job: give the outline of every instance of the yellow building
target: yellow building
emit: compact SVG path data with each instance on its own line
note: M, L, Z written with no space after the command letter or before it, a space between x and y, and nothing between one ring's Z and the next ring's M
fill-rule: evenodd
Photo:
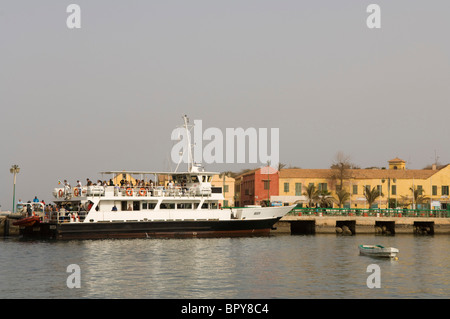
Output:
M127 181L133 184L134 186L136 183L136 179L129 174L127 173L122 173L114 176L113 181L114 185L121 185L121 181Z
M226 174L222 174L218 175L214 175L211 181L211 186L214 187L222 187L224 198L223 203L221 200L220 203L223 207L232 207L234 206L235 184L235 179L232 177Z
M348 169L343 172L342 189L350 194L341 207L354 208L369 208L369 204L363 190L367 187L381 191L382 195L376 198L371 207L387 208L390 201L389 207L422 208L430 208L430 203L433 209L440 208L445 209L450 208L449 190L450 180L450 164L438 169L433 165L432 169L412 170L406 169L406 162L398 158L389 161L389 169ZM341 183L338 172L333 169L281 169L279 176L279 196L273 196L270 200L282 202L284 205L296 203L305 208L309 203L309 198L304 194L309 184L314 184L317 190L330 192L329 196L333 196L334 200L332 207L339 207L336 193ZM412 189L417 191L414 197Z

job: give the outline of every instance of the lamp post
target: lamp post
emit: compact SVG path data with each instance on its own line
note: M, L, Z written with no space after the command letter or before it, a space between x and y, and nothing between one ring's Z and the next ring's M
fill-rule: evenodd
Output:
M13 213L15 213L15 191L16 179L16 175L19 173L20 169L18 165L12 165L12 167L10 169L10 173L12 173L14 175L13 180Z
M267 171L268 187L268 193L267 206L270 206L270 177L269 173L271 161L269 159L267 162Z
M388 186L388 201L387 208L389 211L390 207L390 200L391 184L391 179L389 176L387 179L388 184L387 188ZM395 185L396 182L396 178L393 178L392 180ZM397 208L397 195L396 197L396 201L395 208ZM382 183L386 182L385 181L385 179L382 179Z

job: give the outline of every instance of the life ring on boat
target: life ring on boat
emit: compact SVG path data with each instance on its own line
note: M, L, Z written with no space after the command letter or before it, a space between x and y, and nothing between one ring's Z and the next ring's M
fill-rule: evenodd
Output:
M79 190L80 189L76 188L74 190L74 196L77 197L79 196Z
M61 188L58 192L58 196L61 197L63 197L64 193L62 189Z
M140 188L139 193L140 196L146 196L147 192L145 188Z
M127 188L126 191L126 195L128 196L132 196L133 195L133 191L132 188Z

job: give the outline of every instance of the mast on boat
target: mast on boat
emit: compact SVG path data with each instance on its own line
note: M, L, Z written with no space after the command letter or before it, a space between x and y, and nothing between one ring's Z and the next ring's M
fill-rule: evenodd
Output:
M194 167L196 167L194 164L194 160L192 150L193 146L191 141L191 137L190 130L195 126L189 124L189 119L186 114L183 117L184 123L182 127L183 128L185 129L186 139L186 144L187 142L186 148L188 153L187 154L187 164L188 168L187 171L190 172L194 172ZM176 173L180 164L183 159L184 155L181 151L180 153L180 159L174 171Z

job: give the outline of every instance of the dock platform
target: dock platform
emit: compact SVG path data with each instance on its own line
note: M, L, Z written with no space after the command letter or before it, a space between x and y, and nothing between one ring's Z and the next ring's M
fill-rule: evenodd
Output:
M286 215L278 223L274 225L277 229L272 232L276 233L309 234L331 233L347 235L368 234L392 235L401 234L433 235L440 234L450 234L450 218L414 217L369 217L347 216L298 216Z

